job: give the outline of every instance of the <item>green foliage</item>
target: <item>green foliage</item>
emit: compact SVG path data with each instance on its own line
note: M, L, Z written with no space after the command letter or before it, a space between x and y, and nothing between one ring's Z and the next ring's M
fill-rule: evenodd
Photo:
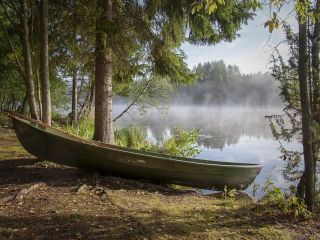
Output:
M277 187L273 185L270 185L266 187L268 188L263 188L265 195L262 200L263 201L265 201L270 204L279 208L280 209L284 209L285 206L284 195L280 188L277 188Z
M169 139L160 141L156 144L153 144L148 140L146 130L144 129L133 126L125 128L115 131L115 138L116 144L120 146L138 149L155 152L171 155L182 157L193 157L200 153L199 147L195 144L199 136L199 129L193 129L189 131L182 129L176 129L173 135Z
M224 188L223 195L225 200L226 199L235 200L235 198L237 194L237 190L235 189L228 189L226 185Z
M261 202L271 207L275 207L281 211L297 219L308 219L312 217L312 214L307 208L302 200L297 198L297 197L291 195L287 196L282 192L282 190L274 185L270 178L268 178L263 187L264 188L262 188L265 194L263 198L262 197Z
M253 9L248 7L247 2L252 2L250 1L195 1L194 6L195 7L191 7L191 14L189 17L189 30L188 41L193 44L215 44L221 41L230 41L234 40L238 36L237 32L241 27L242 24L247 24L247 21L253 17L254 13Z
M312 11L313 6L311 1L303 0L298 0L294 1L294 10L299 18L299 22L304 23L308 18L313 24L318 19L320 19L320 14L314 11ZM280 24L283 20L280 19L277 13L281 12L281 10L285 5L289 4L289 2L285 0L270 0L271 7L272 6L276 8L275 12L272 13L272 15L269 20L267 20L263 26L268 27L270 33L274 32L272 31L278 28Z
M176 128L174 132L173 136L163 142L160 146L159 152L166 154L168 154L183 157L193 157L200 153L200 149L196 143L197 139L198 139L200 130L198 129L185 130L180 128Z
M130 87L129 99L131 103L135 102L135 106L141 113L145 113L148 109L152 108L156 108L160 110L165 111L167 108L171 94L173 94L175 88L173 84L171 84L168 78L163 78L156 76L149 79L144 79L133 82Z
M50 81L51 99L52 107L53 111L64 110L66 110L68 106L69 101L68 92L68 88L67 84L64 80L60 78L56 78L55 76L51 76Z
M203 10L210 15L211 14L213 14L217 9L222 7L222 9L225 4L225 0L200 0L202 1L197 1L192 4L191 7L191 14L194 14L202 11ZM258 7L261 11L263 7L261 2L258 0L250 0L244 2L245 5L248 10L252 9L255 12Z
M294 196L290 197L285 208L285 212L286 211L293 213L294 217L297 218L308 219L312 217L312 214L307 208L303 201Z
M286 36L289 47L289 58L286 62L277 51L272 58L273 67L272 68L272 75L276 81L278 81L280 85L280 96L284 105L283 111L284 115L275 115L266 117L269 121L273 136L279 141L282 158L286 163L285 168L283 172L286 179L293 181L299 180L301 176L300 166L302 153L298 151L286 149L284 143L292 141L292 140L301 138L301 119L300 93L297 69L298 63L297 64L298 48L297 46L298 42L298 35L293 31L289 25L284 25L284 32Z
M169 139L160 141L156 144L152 144L148 139L146 129L134 126L130 126L125 128L117 129L114 131L116 145L140 150L150 151L183 157L193 157L200 153L199 147L195 144L199 136L199 129L186 130L182 129L176 129L173 135ZM58 120L55 121L55 125L72 134L77 135L90 140L93 136L94 130L94 123L93 118L85 117L79 120L77 125L73 126L69 124L63 125L59 125ZM61 118L61 116L57 115L57 118Z
M115 139L116 145L124 147L127 147L137 149L148 149L150 145L150 143L147 138L147 133L145 129L136 127L134 126L124 128L115 130Z
M25 96L25 90L24 80L22 76L16 61L16 57L19 59L21 56L21 52L17 51L13 53L9 40L10 40L13 45L17 45L19 43L19 39L16 34L18 30L13 28L10 24L9 20L4 16L4 12L2 7L0 7L0 29L1 27L0 36L0 114L4 109L11 110L16 110L20 107Z
M115 138L116 144L120 146L138 149L155 152L171 155L182 157L193 157L201 152L196 144L196 142L199 136L199 129L186 130L182 129L176 129L173 135L169 138L165 140L159 141L155 144L153 144L148 140L146 130L133 126L125 128L115 131Z
M265 22L264 26L265 28L268 27L269 32L272 33L274 29L278 29L279 25L279 20L277 16L277 13L273 12L272 18L269 20Z

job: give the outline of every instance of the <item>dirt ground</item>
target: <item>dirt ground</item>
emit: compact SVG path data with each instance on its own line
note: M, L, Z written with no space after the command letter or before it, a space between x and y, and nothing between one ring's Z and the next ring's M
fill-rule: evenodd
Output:
M282 215L276 211L271 213L259 204L254 203L250 200L224 200L211 196L201 196L191 191L181 190L174 190L164 186L130 180L108 175L103 175L88 171L59 165L49 162L41 162L24 151L18 142L12 129L8 128L0 128L0 239L150 239L215 239L220 240L243 239L320 239L320 218L316 215L313 219L306 221L299 221Z

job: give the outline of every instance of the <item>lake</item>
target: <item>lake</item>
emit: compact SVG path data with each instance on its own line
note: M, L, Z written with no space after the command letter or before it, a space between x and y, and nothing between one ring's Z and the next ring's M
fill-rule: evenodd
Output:
M200 136L198 143L202 152L195 158L223 161L255 163L264 164L261 172L255 180L255 184L264 184L269 177L277 187L287 190L291 183L285 180L282 175L282 170L284 165L284 161L280 159L279 143L273 137L268 122L265 118L266 115L281 114L281 109L277 108L225 107L172 106L167 112L163 113L154 110L148 111L146 114L142 115L134 111L124 116L117 122L116 127L120 127L132 125L143 127L147 129L149 139L154 142L158 139L169 137L176 127L187 129L200 128ZM290 149L302 150L302 146L297 140L286 145ZM114 109L115 116L126 106L120 105L116 105ZM252 184L246 191L252 194ZM260 196L264 193L260 189L256 196Z

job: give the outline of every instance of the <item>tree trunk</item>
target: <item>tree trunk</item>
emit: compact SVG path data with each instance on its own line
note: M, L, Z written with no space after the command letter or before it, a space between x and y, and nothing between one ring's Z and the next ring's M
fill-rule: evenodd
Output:
M48 37L48 0L40 0L40 40L41 44L40 55L40 76L42 88L42 121L47 124L51 126L51 98L50 93L49 70L49 60Z
M299 48L298 69L300 92L300 96L302 116L302 126L303 144L304 162L305 168L304 172L305 180L305 202L309 209L309 210L314 211L314 165L312 151L312 145L311 122L311 114L309 97L308 90L308 75L307 36L307 31L306 22L301 23L301 19L299 19Z
M97 12L98 16L96 22L96 46L95 69L95 124L94 139L102 142L107 143L114 144L114 139L112 115L112 50L108 42L108 37L110 37L105 29L112 21L112 0L97 0Z
M313 117L315 121L320 122L320 96L319 71L320 61L319 57L320 47L320 23L318 19L316 17L315 22L314 29L312 39L312 63L313 93L314 98L313 103ZM314 12L314 14L319 14L320 12L320 0L318 0L316 4L316 8Z
M22 31L22 34L20 35L22 46L23 55L24 61L24 65L25 77L27 92L29 108L30 108L31 117L38 120L39 119L36 106L36 102L35 95L33 78L32 67L31 56L31 52L29 38L29 30L27 12L27 5L26 0L21 0L20 11L20 23Z
M91 114L94 107L94 103L95 85L93 81L91 79L90 84L90 91L87 95L81 107L80 108L78 115L78 118L81 118L82 116L86 116Z
M74 68L72 82L72 107L71 120L73 125L77 124L78 117L77 114L78 97L77 80L77 68Z
M37 68L36 69L36 81L37 85L36 83L37 96L38 110L40 118L42 118L43 114L42 113L42 106L41 91L41 85L40 81L39 72Z
M27 95L26 95L23 100L22 105L21 103L21 107L19 111L21 112L19 113L26 114L27 113L27 109L28 105L27 100Z
M320 51L320 22L317 17L316 19L315 17L314 32L313 30L312 43L312 73L313 93L312 116L314 121L320 124L320 78L319 80L320 75L319 70L320 72L320 61L319 57ZM313 158L315 166L314 167L315 182L317 182L316 175L316 173L317 163L319 159L318 155L319 153L320 145L318 141L313 141ZM314 15L316 15L320 14L320 0L317 0Z

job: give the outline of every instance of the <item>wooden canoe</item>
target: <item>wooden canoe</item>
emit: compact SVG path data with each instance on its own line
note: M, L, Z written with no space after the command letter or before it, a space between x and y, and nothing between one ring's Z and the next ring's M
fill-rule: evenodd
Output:
M205 189L223 189L226 185L228 188L245 189L251 183L260 172L262 166L257 164L224 162L196 159L177 157L162 154L131 149L87 140L50 126L17 113L10 113L10 114L16 134L21 144L28 152L37 157L70 166L93 169L100 171L108 172L131 178L149 180L158 182L171 183Z

